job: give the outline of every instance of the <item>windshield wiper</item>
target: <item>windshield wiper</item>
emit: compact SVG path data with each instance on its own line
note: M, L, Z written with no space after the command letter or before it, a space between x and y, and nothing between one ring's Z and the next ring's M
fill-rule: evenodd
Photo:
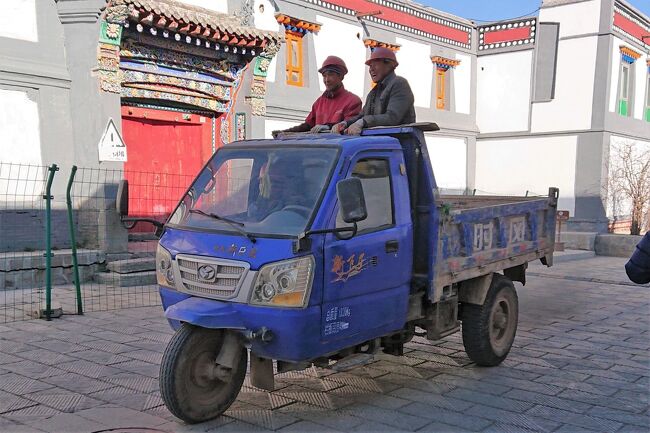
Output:
M191 213L195 213L216 219L227 223L237 230L241 234L247 237L252 243L256 243L256 238L251 234L245 231L243 228L246 225L244 223L237 221L218 215L214 213L208 213L203 211L199 209L190 209L189 212Z

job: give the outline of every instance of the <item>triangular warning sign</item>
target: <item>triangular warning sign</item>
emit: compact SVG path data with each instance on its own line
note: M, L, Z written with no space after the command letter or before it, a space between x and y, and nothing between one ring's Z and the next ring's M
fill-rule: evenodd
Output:
M119 132L114 123L112 118L110 118L99 143L99 161L118 161L123 162L127 161L127 151L126 146Z

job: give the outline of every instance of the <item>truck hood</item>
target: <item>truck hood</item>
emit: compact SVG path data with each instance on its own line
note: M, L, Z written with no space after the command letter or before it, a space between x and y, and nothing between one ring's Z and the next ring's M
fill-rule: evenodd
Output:
M269 238L257 237L255 244L244 236L226 234L222 233L208 233L167 227L160 241L160 245L171 253L174 258L178 254L189 254L193 255L244 261L249 262L251 270L258 270L263 264L292 258L296 256L293 252L293 239Z

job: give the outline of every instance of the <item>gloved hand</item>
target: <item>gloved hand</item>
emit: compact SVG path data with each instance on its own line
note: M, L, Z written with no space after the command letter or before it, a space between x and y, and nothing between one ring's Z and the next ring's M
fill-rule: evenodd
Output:
M361 133L364 124L363 119L359 119L348 127L345 131L346 134L351 135L358 135Z
M280 133L285 132L280 130L279 130L275 130L271 132L273 139L277 138L277 137Z
M310 131L312 133L320 133L326 131L327 131L330 129L328 125L320 125L316 124Z
M346 128L347 125L346 122L341 122L332 126L331 131L331 132L339 134L343 133L343 132Z

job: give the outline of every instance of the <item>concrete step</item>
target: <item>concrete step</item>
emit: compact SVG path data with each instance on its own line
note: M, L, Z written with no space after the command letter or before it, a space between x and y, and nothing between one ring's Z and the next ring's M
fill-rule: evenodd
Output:
M99 283L119 287L131 287L138 286L155 285L157 281L155 271L147 271L143 272L135 272L124 274L114 272L98 273L95 276L95 280Z
M155 258L151 257L149 258L140 258L123 260L119 260L108 263L107 267L109 271L121 274L127 274L139 272L150 271L155 271Z

